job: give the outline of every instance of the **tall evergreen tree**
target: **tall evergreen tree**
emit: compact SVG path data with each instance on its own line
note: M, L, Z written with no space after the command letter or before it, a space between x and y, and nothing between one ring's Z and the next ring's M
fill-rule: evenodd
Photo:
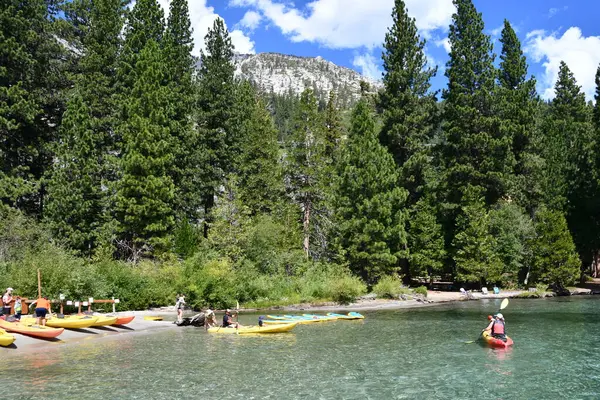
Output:
M267 213L273 210L283 193L283 180L281 167L279 163L279 146L277 140L277 132L274 126L273 121L263 102L252 87L249 82L245 81L239 85L237 98L239 102L245 103L241 111L246 113L245 119L241 124L241 132L240 145L241 151L237 170L241 202L249 209L251 214Z
M498 78L499 84L497 90L496 113L501 120L500 129L501 135L512 141L512 153L505 159L513 169L509 184L509 195L523 205L531 214L540 203L542 194L538 184L541 175L538 142L536 137L537 133L537 115L539 111L539 101L535 88L535 78L527 79L527 62L522 50L520 41L510 23L505 19L500 41L502 44L501 59Z
M546 120L545 129L545 154L547 161L546 177L548 182L546 192L548 196L547 203L556 210L564 212L579 254L586 265L590 264L598 248L597 239L600 232L600 210L597 204L597 198L600 193L594 172L595 158L595 140L592 122L592 113L586 103L585 96L567 65L562 61L555 87L556 96L550 107L550 113Z
M322 201L323 195L320 181L322 164L323 148L323 134L321 117L319 113L317 101L311 89L306 89L301 96L294 119L294 129L288 139L286 161L286 173L289 191L292 198L300 207L302 211L302 221L304 237L303 248L307 257L311 256L311 237L314 232L314 214L316 204Z
M383 113L383 127L380 134L380 140L389 149L401 171L400 185L409 190L409 203L414 204L421 196L430 162L430 143L434 132L437 106L435 94L430 92L430 80L436 73L436 69L428 67L425 52L425 41L419 37L414 18L409 17L404 0L395 0L395 5L392 13L393 25L389 28L385 38L383 58L384 75L383 80L385 89L380 96L379 106Z
M335 199L335 219L337 228L336 243L344 260L348 262L351 269L370 283L374 283L383 276L398 272L401 258L407 258L405 225L406 215L404 206L407 196L406 190L397 186L398 178L397 170L392 155L379 143L371 110L367 101L363 98L353 111L351 128L348 139L344 146L337 168Z
M450 58L447 64L446 75L448 79L448 89L443 92L445 126L444 124L445 141L441 148L445 165L445 182L447 193L447 202L451 205L460 204L464 189L469 185L485 188L484 196L487 204L493 204L506 193L506 175L510 173L511 167L509 160L511 145L511 138L498 131L498 119L493 115L493 96L496 74L493 64L492 45L489 37L484 32L484 24L481 14L477 12L471 0L453 0L457 9L450 27L449 38L451 47Z
M44 189L40 182L45 171L51 164L52 156L48 145L55 140L57 131L64 108L61 89L65 86L63 57L64 50L55 38L54 18L56 11L53 2L41 0L22 1L12 0L4 0L0 9L0 202L4 205L15 207L37 216L42 214Z
M198 151L198 139L197 132L193 127L192 120L195 97L193 82L193 76L195 68L195 59L192 55L193 46L192 31L187 0L173 0L170 4L170 10L165 33L163 46L168 66L168 75L173 113L170 123L171 133L174 137L175 167L171 173L177 192L177 212L180 218L184 219L188 222L197 222L200 208L198 200L201 196L201 184L198 180L201 168Z
M233 59L234 49L231 39L222 19L217 18L205 37L206 51L201 53L200 60L201 64L198 78L197 123L199 139L199 148L203 170L201 175L202 187L202 195L201 199L205 214L205 236L208 236L208 228L210 221L210 212L214 206L216 191L223 181L225 176L234 170L236 157L239 153L239 139L236 135L234 123L236 115L234 70Z
M75 86L64 117L61 129L61 139L57 151L57 158L48 187L48 201L45 214L53 229L72 247L79 250L91 250L94 246L100 227L105 222L108 191L106 189L114 178L114 163L109 160L115 149L116 74L118 55L121 43L121 34L125 8L122 0L99 0L87 3L89 7L83 11L89 24L89 31L81 37L83 55L79 63L79 73L75 79Z
M333 162L334 156L339 147L343 132L342 129L342 125L340 119L339 111L336 104L337 101L335 92L331 91L329 95L324 117L325 127L325 143L324 156L331 162Z
M461 202L462 206L462 211L456 221L457 231L452 244L456 269L456 279L461 282L485 284L499 282L502 270L502 264L494 250L495 246L495 239L489 232L489 217L483 197L481 196L482 188L474 187L469 185L465 190L464 198Z

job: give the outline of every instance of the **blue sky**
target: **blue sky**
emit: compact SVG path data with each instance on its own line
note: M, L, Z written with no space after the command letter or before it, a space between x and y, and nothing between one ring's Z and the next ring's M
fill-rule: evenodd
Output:
M381 45L387 28L390 24L394 0L250 0L190 0L190 14L195 31L196 51L203 47L203 35L217 16L223 18L232 35L237 51L245 53L276 52L301 56L320 56L337 64L358 70L364 74L376 78L381 76ZM475 6L483 15L487 32L495 39L495 50L499 52L500 44L497 40L504 18L508 19L517 31L527 55L531 73L537 77L539 93L545 98L553 98L553 86L561 59L567 63L590 100L594 92L594 76L600 61L600 25L597 17L600 13L600 2L591 0L474 0ZM416 18L421 35L428 40L427 53L432 63L441 67L434 81L435 88L442 88L445 84L443 70L447 57L447 31L454 8L451 0L405 0L410 14ZM159 0L165 7L169 0Z

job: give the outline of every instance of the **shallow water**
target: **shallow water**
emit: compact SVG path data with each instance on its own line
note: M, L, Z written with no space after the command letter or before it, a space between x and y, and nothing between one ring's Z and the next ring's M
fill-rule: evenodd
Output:
M557 399L600 399L600 365L599 358L600 298L573 297L541 300L512 300L504 312L508 333L516 343L510 350L496 350L464 342L474 339L485 324L487 315L497 310L501 300L459 303L428 308L387 311L365 312L365 321L342 321L299 326L289 334L255 336L206 334L203 329L190 327L147 333L119 335L64 345L52 345L36 351L1 351L0 372L2 387L0 398L47 399L176 399L193 398L226 399ZM241 316L241 323L255 322L257 316Z

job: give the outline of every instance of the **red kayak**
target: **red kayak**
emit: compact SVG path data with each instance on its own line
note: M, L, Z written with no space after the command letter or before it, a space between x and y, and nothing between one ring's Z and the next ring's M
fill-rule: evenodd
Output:
M513 345L513 341L510 337L506 336L506 342L500 339L496 338L493 337L489 332L485 331L481 334L483 339L489 346L496 348L506 348Z
M64 328L54 328L42 326L34 325L26 325L19 322L7 322L4 320L0 320L0 328L4 329L7 331L21 334L33 337L40 338L48 339L57 337L64 332Z
M136 316L120 316L122 317L118 317L116 322L111 325L125 325L131 322L132 322L135 317Z

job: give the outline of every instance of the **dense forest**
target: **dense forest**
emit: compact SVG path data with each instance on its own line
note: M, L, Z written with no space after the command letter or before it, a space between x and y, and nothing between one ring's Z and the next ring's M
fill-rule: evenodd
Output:
M365 86L361 100L350 110L339 109L335 91L323 102L309 89L297 97L259 93L251 84L234 78L234 47L222 20L217 19L205 38L205 47L198 61L191 53L193 46L187 0L171 0L167 18L156 0L137 0L131 9L128 0L1 0L0 27L0 286L16 288L18 295L33 296L36 291L36 270L41 268L45 293L56 298L61 292L71 299L121 297L123 307L138 308L171 303L176 292L184 292L193 306L244 304L258 306L324 300L348 301L368 291L389 292L402 284L418 286L443 278L469 288L492 284L507 288L541 285L559 290L595 272L600 253L600 151L600 104L588 102L567 65L562 63L552 102L541 101L515 31L506 20L497 55L472 0L453 0L456 8L449 31L451 50L445 73L449 85L440 94L431 90L430 80L439 72L427 64L424 43L402 0L396 0L383 48L384 88L374 95ZM596 79L600 100L600 67Z

